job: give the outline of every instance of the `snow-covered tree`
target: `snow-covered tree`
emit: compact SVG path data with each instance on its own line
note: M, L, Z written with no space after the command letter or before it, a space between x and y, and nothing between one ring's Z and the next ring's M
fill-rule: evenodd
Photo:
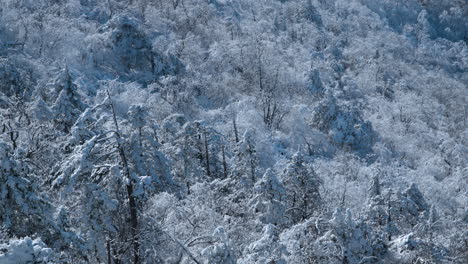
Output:
M332 247L326 244L322 247L322 242L319 238L327 233L327 229L326 227L328 224L325 219L317 218L312 217L285 230L280 235L281 244L285 247L286 251L284 257L287 263L333 263L332 251Z
M331 240L338 251L335 256L341 263L374 263L376 259L380 259L386 251L385 245L381 239L373 234L372 231L365 222L359 221L356 222L352 217L351 212L348 210L344 216L340 209L337 209L333 215L333 218L330 220L331 228L330 232L326 236Z
M214 232L212 236L218 240L213 245L209 246L203 250L202 255L204 256L205 262L203 263L210 264L219 263L232 264L236 263L237 259L232 243L226 233L225 229L222 227L217 227Z
M325 92L325 88L320 77L320 73L318 69L313 69L309 75L308 77L309 79L310 84L308 86L309 91L316 97L318 98L322 97Z
M127 114L131 125L130 130L136 131L131 133L128 139L128 144L125 149L129 154L129 158L130 167L134 173L140 177L134 195L141 198L146 197L145 199L149 198L154 192L161 191L168 191L174 188L175 184L172 178L169 165L169 161L165 155L161 151L161 144L158 142L153 130L149 126L152 120L149 119L147 110L139 106L131 106Z
M82 100L78 90L78 86L75 84L67 66L66 66L64 70L60 72L53 82L52 84L53 90L54 88L52 97L54 101L51 109L53 113L54 119L53 119L59 129L66 133L70 132L70 129L82 111L84 111L87 106Z
M139 256L138 225L138 213L139 201L146 201L151 194L164 188L170 188L173 184L166 163L166 158L158 149L159 145L154 139L153 134L146 130L141 120L133 120L135 127L129 127L136 132L127 136L120 129L115 110L114 102L109 97L92 109L88 109L80 116L72 129L73 139L72 144L73 150L60 167L56 169L52 185L61 190L61 196L66 197L65 202L71 207L75 207L80 213L75 216L83 224L82 228L86 233L90 247L96 252L95 260L109 259L107 252L113 250L112 258L120 260L133 255L137 260ZM112 130L106 130L98 124L113 126ZM97 113L108 117L103 119L94 118ZM134 249L129 252L123 249L130 246ZM73 203L76 198L81 202L77 204Z
M5 264L28 263L65 263L65 259L61 261L59 254L55 253L52 249L47 247L43 241L39 238L34 239L34 240L29 237L26 237L22 239L11 239L8 243L4 244L0 244L0 262Z
M278 227L271 224L267 224L263 229L261 238L254 242L248 246L245 253L245 257L239 260L239 263L251 263L262 264L273 263L282 264L286 263L286 262L283 256L286 252L285 247L281 244L279 240Z
M206 128L199 122L191 122L181 115L171 115L163 120L160 130L161 137L164 144L162 146L170 156L172 161L172 173L177 180L183 183L189 194L190 192L190 186L196 182L208 178L212 172L211 166L217 161L216 156L210 150Z
M255 145L253 131L249 131L251 130L245 132L241 139L237 144L233 163L234 167L231 169L231 173L232 177L236 179L243 185L248 185L252 186L256 182L258 173L257 168L258 160Z
M468 115L466 90L468 61L466 1L458 0L333 0L209 0L115 0L27 1L1 0L0 11L0 262L110 263L368 263L467 263L468 193L467 175Z
M265 173L262 178L257 181L254 187L255 192L255 196L249 202L257 218L261 223L266 224L280 225L284 222L284 218L285 206L283 200L285 199L286 193L285 189L282 184L271 170L272 169L268 169Z
M126 71L137 70L144 70L153 72L155 67L155 62L153 56L151 43L149 41L141 27L141 25L138 20L126 15L118 15L109 22L112 29L109 40L112 45L112 49L119 58L121 63Z
M24 156L24 152L19 149L13 153L11 148L5 143L0 140L0 159L1 165L0 176L1 180L4 184L0 189L0 197L1 201L0 212L0 221L2 228L6 229L11 237L25 237L37 234L45 241L55 248L60 250L76 248L75 253L84 253L81 243L81 239L74 233L70 231L69 226L64 225L63 221L58 221L54 217L55 209L48 199L38 192L37 177L33 172L32 168L28 165ZM67 218L63 215L62 220Z
M306 219L313 215L314 212L318 212L321 204L321 198L319 189L322 181L317 175L311 166L306 163L303 156L299 151L292 156L281 175L281 178L284 183L286 190L286 207L287 205L286 215L293 224Z
M376 136L369 121L364 121L356 110L346 110L338 104L336 99L333 95L327 94L323 100L318 105L315 109L313 115L313 123L312 125L328 135L332 143L333 143L347 150L353 150L362 155L368 154L370 151Z
M0 93L8 97L15 97L25 101L30 100L33 93L35 82L31 67L27 61L18 60L11 57L0 57Z

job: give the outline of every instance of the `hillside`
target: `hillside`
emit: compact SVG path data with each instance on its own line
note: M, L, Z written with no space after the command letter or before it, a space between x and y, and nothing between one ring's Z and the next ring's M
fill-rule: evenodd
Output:
M468 263L468 2L464 0L111 0L0 0L0 264L23 263L207 263L211 264L250 263Z

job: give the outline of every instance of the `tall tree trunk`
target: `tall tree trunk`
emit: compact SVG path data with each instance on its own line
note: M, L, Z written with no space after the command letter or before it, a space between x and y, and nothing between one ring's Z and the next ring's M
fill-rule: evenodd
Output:
M223 143L222 148L222 158L223 168L224 178L227 178L228 174L227 169L227 164L225 154L225 147Z
M111 249L110 240L108 239L106 244L107 250L107 256L108 264L112 264L112 260Z
M122 139L119 128L115 112L113 101L111 99L109 91L107 91L108 96L111 103L110 104L113 116L113 119L116 130L115 134L117 138L117 142L119 154L124 170L125 175L127 178L128 182L126 186L127 191L127 195L129 206L130 220L132 236L131 240L133 245L134 260L134 264L140 264L139 250L140 246L138 235L138 216L136 199L133 195L134 189L134 181L131 177L130 171L124 149L122 145Z
M238 133L236 121L235 119L236 119L235 115L232 120L233 121L233 125L235 137L236 144L237 143L239 142L239 138Z
M252 183L255 184L256 180L256 165L254 159L255 158L253 152L253 147L249 144L250 159L250 163L251 175Z
M204 134L205 153L206 159L206 165L207 175L209 176L211 175L210 170L210 166L209 153L209 149L207 137L207 133L206 132L202 133Z

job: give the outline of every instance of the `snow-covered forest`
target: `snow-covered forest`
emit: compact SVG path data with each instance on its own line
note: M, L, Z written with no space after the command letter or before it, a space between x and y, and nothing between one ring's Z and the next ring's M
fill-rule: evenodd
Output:
M0 264L46 263L167 264L277 264L296 263L351 264L380 263L468 263L468 0L0 0Z

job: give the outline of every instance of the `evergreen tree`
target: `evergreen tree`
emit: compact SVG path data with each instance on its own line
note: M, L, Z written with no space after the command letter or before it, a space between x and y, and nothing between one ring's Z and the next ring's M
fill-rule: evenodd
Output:
M162 147L171 159L171 165L172 173L177 181L183 183L188 194L190 194L190 187L196 182L207 178L207 163L203 139L203 135L200 129L199 123L187 121L185 117L181 115L171 115L164 119L160 128L161 139L165 142Z
M312 119L313 121L313 126L328 135L331 142L347 150L353 150L362 156L371 152L371 148L376 136L369 121L365 121L361 118L360 113L355 110L344 110L343 107L338 104L335 97L329 92L314 110Z
M154 56L152 50L152 46L144 31L142 30L140 22L136 19L127 15L118 15L110 21L110 26L112 30L109 39L114 53L120 60L120 62L126 72L134 70L154 72L155 70L155 65Z
M248 186L253 186L257 179L257 170L258 160L253 135L253 131L246 131L241 139L237 144L235 152L235 155L231 172L232 177L236 179L241 185Z
M281 178L285 185L287 197L287 215L292 223L296 223L304 220L310 217L313 213L318 211L321 203L321 198L319 189L322 182L320 178L316 174L312 167L305 163L303 155L297 151L293 156L282 173Z
M313 69L309 75L309 81L310 83L308 87L309 91L317 98L321 98L324 94L325 92L325 88L320 77L320 73L318 69Z
M281 225L284 221L284 215L285 207L283 203L283 200L286 195L286 192L281 182L277 178L275 174L269 169L267 170L261 179L258 180L254 187L255 192L255 196L250 200L250 204L255 214L257 219L259 219L261 223L266 224Z
M55 99L52 107L52 111L54 116L54 121L58 128L60 130L66 133L69 133L72 126L82 111L86 109L87 105L82 101L81 97L78 92L78 86L74 83L71 75L67 66L66 66L64 70L56 77L52 85L54 90L53 93Z

